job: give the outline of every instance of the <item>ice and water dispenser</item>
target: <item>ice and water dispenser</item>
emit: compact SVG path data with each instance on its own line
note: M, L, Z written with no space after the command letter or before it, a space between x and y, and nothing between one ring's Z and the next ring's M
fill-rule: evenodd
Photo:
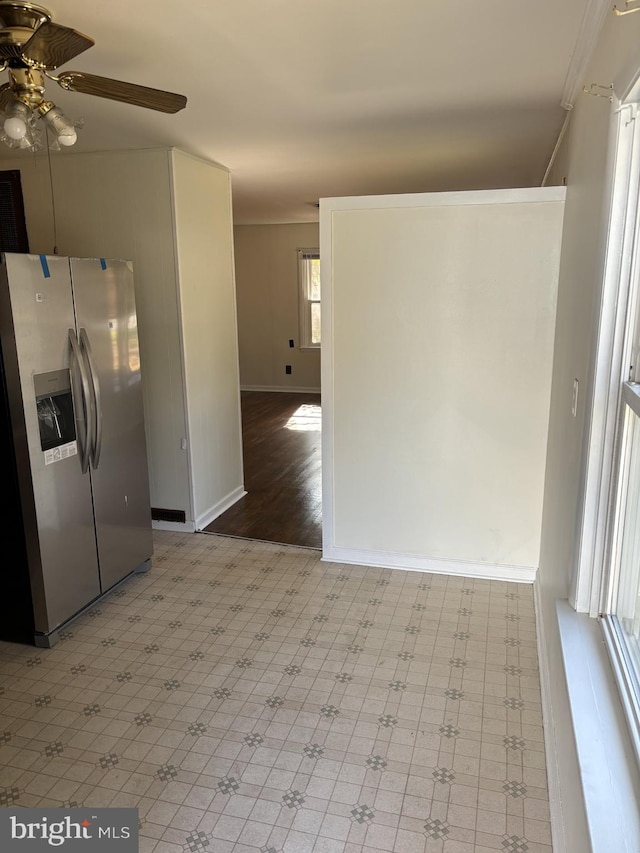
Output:
M34 375L34 382L41 447L45 455L45 463L52 462L76 453L76 432L70 373L68 368Z

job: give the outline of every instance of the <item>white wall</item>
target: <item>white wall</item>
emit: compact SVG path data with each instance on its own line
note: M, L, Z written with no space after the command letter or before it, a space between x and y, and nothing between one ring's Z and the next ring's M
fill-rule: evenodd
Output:
M318 223L296 224L238 226L234 228L238 311L238 327L241 384L243 388L271 390L297 390L320 391L320 350L300 350L299 345L298 260L296 251L301 248L317 248L319 244ZM292 365L291 375L285 374L285 365ZM289 339L294 339L295 347L289 348Z
M583 503L589 417L593 387L593 363L597 337L609 210L609 198L611 106L607 100L582 94L577 99L565 139L549 181L560 184L566 177L567 193L558 298L539 573L536 588L540 636L543 643L542 667L547 679L550 711L545 732L556 753L554 762L547 762L557 777L549 782L556 786L566 828L566 851L580 853L590 849L562 660L555 601L568 597L570 579L576 564ZM584 83L615 84L617 93L623 94L634 71L640 67L638 48L640 41L640 14L619 18L610 14L584 77ZM576 418L571 413L572 385L577 377L581 389Z
M238 437L240 425L237 403L237 355L233 306L233 272L229 176L225 170L167 149L143 150L86 154L62 153L51 155L57 237L55 241L47 158L18 156L0 162L0 168L20 168L31 252L52 253L56 241L59 254L67 255L129 258L133 261L144 384L144 397L152 506L185 511L188 529L194 529L197 518L240 485ZM215 338L203 333L203 327L214 329ZM181 235L176 237L176 221ZM191 417L187 421L187 401Z
M226 169L175 150L172 154L172 171L184 362L193 501L193 515L197 529L201 529L243 495L242 440L241 434L236 309L235 297L230 175Z
M323 293L324 556L329 559L459 572L532 581L538 564L557 280L564 190L536 190L410 195L321 201L321 237Z

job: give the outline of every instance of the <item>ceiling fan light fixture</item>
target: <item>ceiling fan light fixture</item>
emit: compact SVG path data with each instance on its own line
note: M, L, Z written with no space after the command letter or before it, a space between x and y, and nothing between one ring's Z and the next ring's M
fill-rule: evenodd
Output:
M64 133L59 134L57 138L60 145L65 147L69 147L73 145L77 142L77 134L75 130L71 130L70 132Z
M44 102L38 109L46 126L54 133L54 142L63 147L71 147L76 143L77 139L76 127L73 121L68 118L59 107L55 106L52 102Z
M27 135L27 124L20 118L16 116L6 118L3 125L4 131L9 138L16 140L21 140Z
M33 121L26 122L26 133L17 139L15 129L12 136L8 134L6 124L0 125L0 142L3 142L9 148L22 150L39 151L42 147L42 134ZM9 124L9 131L16 127Z
M1 126L0 135L0 141L4 142L10 148L17 149L38 150L42 145L42 135L36 124L35 117L29 106L16 98L5 103L4 110L0 115Z
M10 106L6 113L6 117L3 124L4 132L9 139L16 141L23 140L27 135L30 119L30 112L28 107L20 101L14 101Z
M65 71L57 76L52 72L95 44L92 38L72 28L54 23L50 11L27 0L0 0L0 71L8 70L9 81L0 87L0 140L12 148L38 149L42 144L42 131L36 120L40 118L51 135L50 147L56 150L73 146L77 140L77 130L83 122L72 121L53 103L45 99L45 83L51 80L67 91L97 96L171 114L184 109L187 103L187 96L77 71Z

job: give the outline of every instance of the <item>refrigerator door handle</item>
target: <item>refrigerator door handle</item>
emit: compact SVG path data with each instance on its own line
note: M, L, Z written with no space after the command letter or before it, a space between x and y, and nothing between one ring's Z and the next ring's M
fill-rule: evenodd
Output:
M94 469L98 469L101 453L103 440L102 419L102 409L100 385L92 354L92 351L86 329L81 328L79 337L82 350L85 354L91 380L91 389L93 393L93 401L95 409L94 437L93 444L92 465Z
M92 431L92 414L89 402L89 394L90 390L88 378L74 329L68 329L68 338L71 352L70 371L73 377L73 370L77 367L81 381L81 400L74 400L74 407L79 404L80 412L76 412L76 422L78 426L78 435L80 447L80 461L82 473L86 473L88 469L90 448L90 435Z

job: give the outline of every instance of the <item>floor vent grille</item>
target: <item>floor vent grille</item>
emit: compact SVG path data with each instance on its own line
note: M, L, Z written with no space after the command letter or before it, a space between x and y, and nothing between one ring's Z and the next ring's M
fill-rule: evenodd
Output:
M151 507L152 520L157 521L162 521L182 523L186 523L186 515L185 511Z

